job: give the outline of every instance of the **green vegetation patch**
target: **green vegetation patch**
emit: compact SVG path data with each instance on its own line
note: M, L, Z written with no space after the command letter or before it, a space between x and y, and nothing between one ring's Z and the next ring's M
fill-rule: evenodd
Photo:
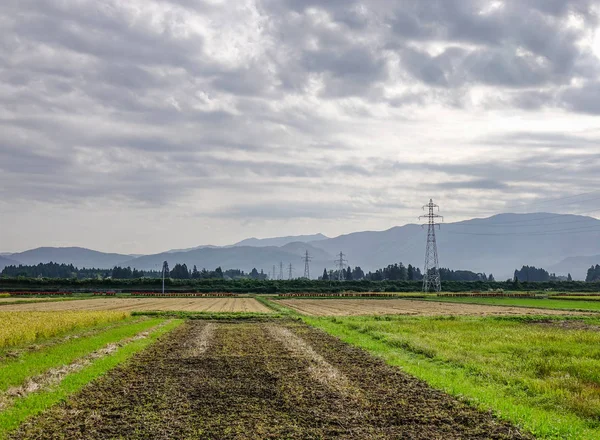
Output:
M16 429L23 421L32 416L38 414L82 389L85 385L101 376L119 364L127 360L135 354L152 344L161 336L169 332L184 322L180 320L174 320L166 325L155 328L146 338L134 340L107 356L98 359L78 372L67 375L60 384L46 391L31 394L24 398L17 401L15 405L0 413L0 438L5 438L10 431ZM153 321L154 324L161 321Z
M419 317L385 316L381 317L339 317L325 318L303 317L304 321L383 358L388 362L448 393L464 398L473 404L485 409L492 409L495 413L542 438L600 439L600 318L571 319L539 317L516 318L512 317Z
M56 345L51 346L43 350L26 353L13 360L8 359L0 364L0 391L5 391L10 387L21 385L28 378L42 373L49 369L66 365L107 345L135 335L160 323L162 319L156 318L144 320L132 320L129 325L113 327L89 337L70 339Z

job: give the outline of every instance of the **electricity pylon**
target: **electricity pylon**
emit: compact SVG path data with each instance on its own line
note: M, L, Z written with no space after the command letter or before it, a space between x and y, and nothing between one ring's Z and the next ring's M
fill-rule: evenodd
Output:
M346 256L341 252L339 254L339 258L335 262L338 269L338 281L343 281L344 279L344 269L346 265L347 261L344 257Z
M290 262L288 269L289 273L288 274L288 280L292 280L293 278L293 267L291 263Z
M443 216L436 214L435 209L439 210L439 206L433 203L432 198L428 204L423 206L423 209L427 208L429 214L422 216L418 219L426 218L428 222L427 224L428 228L427 240L425 258L425 263L423 275L423 291L428 292L431 290L437 292L441 292L441 279L439 269L438 255L435 232L435 227L440 228L440 225L436 223L437 218L443 220Z
M305 255L303 258L305 264L304 271L304 278L306 279L310 279L309 263L312 258L309 255L308 250L306 250Z
M279 280L283 280L284 279L283 270L283 264L284 263L280 262L280 269L279 276Z
M277 266L273 265L272 270L272 280L276 280L276 267Z

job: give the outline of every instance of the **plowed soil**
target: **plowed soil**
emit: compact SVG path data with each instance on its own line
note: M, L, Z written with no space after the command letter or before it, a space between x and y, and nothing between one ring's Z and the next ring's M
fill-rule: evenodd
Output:
M435 390L379 360L320 331L298 323L234 323L190 321L125 365L114 370L62 404L55 406L24 424L11 437L15 439L48 438L81 439L127 438L132 439L312 439L329 438L352 439L507 439L529 438L513 427Z
M314 300L308 299L299 299L297 300L278 300L277 303L291 308L303 314L314 316L344 316L398 314L422 316L429 316L448 315L461 316L465 315L474 316L505 315L585 315L585 312L575 312L559 310L529 308L521 307L493 306L472 304L419 301L400 299L383 300L333 299Z
M204 312L247 312L270 313L269 309L252 298L124 298L104 298L100 299L93 299L72 301L50 302L22 304L3 305L1 311L55 311L94 310L145 311L181 311Z

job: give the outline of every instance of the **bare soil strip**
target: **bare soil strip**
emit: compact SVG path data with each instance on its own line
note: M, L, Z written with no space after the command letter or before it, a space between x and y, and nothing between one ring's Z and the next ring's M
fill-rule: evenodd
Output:
M46 390L55 385L59 384L67 375L81 370L96 360L107 356L113 353L118 349L134 341L145 338L154 331L168 324L170 320L161 323L132 337L126 338L115 343L109 343L104 347L89 354L67 365L64 365L58 368L52 368L37 376L31 377L23 384L17 387L13 387L0 394L0 411L12 406L17 399L23 398L32 393Z
M51 302L3 305L1 311L60 311L89 310L149 311L179 311L202 312L247 312L268 313L272 311L253 298L100 298L86 300Z
M341 316L398 314L418 316L430 316L447 315L462 316L466 315L473 316L508 315L590 315L590 313L559 310L542 309L518 307L494 306L471 304L437 302L427 301L418 301L403 299L380 300L332 299L321 299L317 300L303 299L296 300L278 300L277 303L293 309L304 314L314 316Z
M208 331L206 322L190 321L125 364L115 369L68 400L27 421L11 437L17 439L61 438L66 439L146 438L161 439L187 438L202 439L315 439L319 438L362 439L513 439L526 438L511 425L499 421L489 414L479 412L370 356L363 351L345 344L323 332L298 323L215 323ZM331 371L361 393L361 399L346 399L329 380L315 379L315 363L331 376ZM206 341L210 331L213 335L210 343L199 343L201 349L191 356L189 341ZM290 342L282 342L282 338L289 338Z

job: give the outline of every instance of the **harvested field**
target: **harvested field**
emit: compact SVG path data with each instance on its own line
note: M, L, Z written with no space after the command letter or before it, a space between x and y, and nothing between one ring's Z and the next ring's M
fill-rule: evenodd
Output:
M461 304L445 302L423 301L415 301L406 299L374 300L351 300L325 299L323 300L278 300L277 303L293 309L304 314L314 316L343 316L366 315L400 314L422 316L453 315L457 316L518 315L550 315L581 314L584 312L570 312L558 310L554 310L518 307L493 306L474 304Z
M499 421L489 414L480 412L387 365L383 362L318 330L296 323L217 323L190 321L136 357L127 364L112 371L62 403L27 421L10 436L15 439L56 438L70 439L141 438L297 439L322 438L502 439L529 438L510 425Z
M154 299L146 298L97 298L85 300L53 302L18 304L14 304L2 306L1 311L78 311L82 310L97 311L113 310L122 311L178 311L201 312L245 312L270 313L269 309L252 298L158 298Z

